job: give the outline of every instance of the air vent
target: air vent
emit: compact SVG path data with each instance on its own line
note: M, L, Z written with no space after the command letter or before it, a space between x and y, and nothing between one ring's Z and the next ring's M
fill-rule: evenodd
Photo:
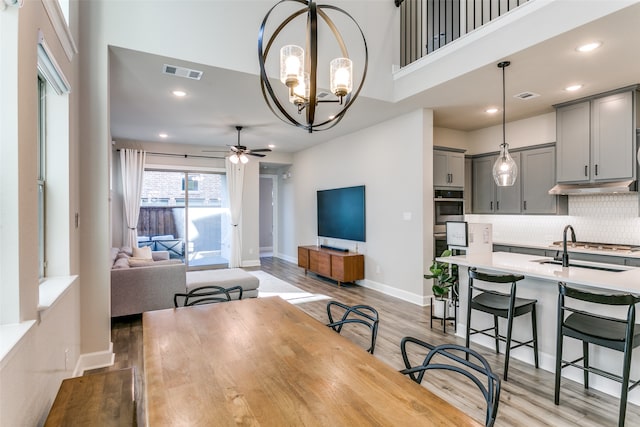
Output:
M203 72L201 71L186 68L172 65L164 64L163 67L163 74L173 75L177 76L196 80L200 80L202 76Z
M533 98L538 97L541 95L531 92L524 92L514 95L514 98L518 98L520 99L527 100Z

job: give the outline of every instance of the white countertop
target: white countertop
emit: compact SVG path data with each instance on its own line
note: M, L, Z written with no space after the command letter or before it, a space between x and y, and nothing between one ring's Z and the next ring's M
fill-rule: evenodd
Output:
M520 274L526 277L547 280L554 282L563 281L568 283L601 289L619 291L640 294L640 268L608 264L601 264L582 261L571 261L579 264L586 265L604 266L624 270L620 272L614 272L575 267L564 267L552 264L542 264L536 261L553 259L533 255L499 252L494 252L488 254L464 255L436 258L437 261L458 264L456 265L475 267L482 269L515 274Z

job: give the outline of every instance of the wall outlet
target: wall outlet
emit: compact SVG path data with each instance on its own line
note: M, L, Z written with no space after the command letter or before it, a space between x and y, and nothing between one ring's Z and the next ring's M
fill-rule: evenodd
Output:
M68 370L69 360L69 350L67 347L64 352L64 370L66 371Z
M250 248L249 250L249 254L253 254L253 248Z
M376 265L376 272L377 274L381 273L381 269L380 265Z

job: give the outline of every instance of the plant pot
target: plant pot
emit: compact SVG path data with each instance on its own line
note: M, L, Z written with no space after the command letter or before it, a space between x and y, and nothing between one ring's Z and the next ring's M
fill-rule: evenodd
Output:
M433 308L432 306L433 313L433 317L442 318L447 318L455 316L455 303L451 299L447 298L437 298L437 297L432 300Z

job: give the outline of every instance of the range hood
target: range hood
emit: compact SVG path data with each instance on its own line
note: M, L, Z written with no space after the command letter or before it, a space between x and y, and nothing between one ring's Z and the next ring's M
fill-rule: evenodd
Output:
M621 181L597 183L575 184L557 184L547 192L551 195L588 195L601 194L624 193L637 192L637 182L634 180L624 180L626 181Z

